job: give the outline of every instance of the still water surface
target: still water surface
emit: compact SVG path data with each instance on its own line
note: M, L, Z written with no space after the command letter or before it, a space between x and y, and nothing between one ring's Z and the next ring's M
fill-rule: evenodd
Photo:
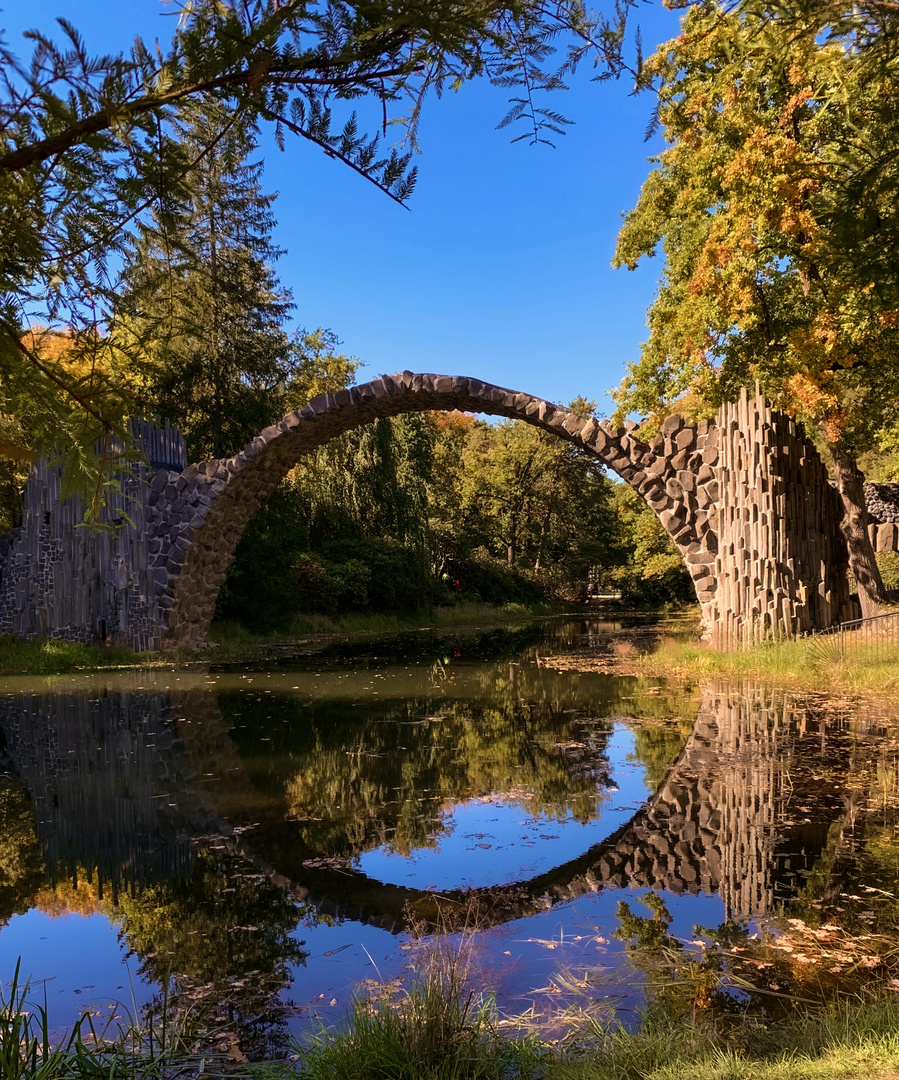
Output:
M500 1008L510 1014L550 1000L564 971L591 972L591 992L626 1014L640 1002L640 977L622 975L615 906L651 891L663 896L673 916L672 933L689 938L693 925L768 914L795 895L833 837L855 814L847 778L859 757L869 763L887 719L866 717L850 702L842 712L751 685L689 689L645 679L553 671L552 656L603 639L615 625L582 620L436 638L421 634L248 668L100 673L43 680L7 679L0 686L0 978L8 985L18 961L59 1029L87 1010L99 1016L158 1005L163 986L176 1006L213 1001L248 1053L270 1052L317 1018L340 1020L360 985L409 978L419 956L409 928L421 935L456 911L476 920L477 986L496 992Z

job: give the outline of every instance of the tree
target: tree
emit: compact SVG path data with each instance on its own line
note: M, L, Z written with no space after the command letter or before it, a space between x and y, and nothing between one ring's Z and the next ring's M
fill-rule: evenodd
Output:
M242 1051L262 1057L282 1052L287 1039L284 1010L278 1008L277 996L290 982L290 966L303 964L308 953L294 934L303 912L288 892L255 871L254 865L220 845L199 847L191 875L181 880L153 884L136 893L122 892L113 913L121 921L120 938L139 963L141 976L163 988L145 1008L151 1019L198 1016L202 1025L198 1034L213 1036L223 1030L236 1032Z
M123 274L128 292L117 300L113 311L113 336L127 363L135 353L141 355L135 399L146 414L157 413L177 424L184 432L191 461L234 454L287 411L288 389L305 356L284 330L284 322L293 305L291 294L278 283L273 266L280 253L272 241L274 197L261 192L261 162L249 160L256 147L256 131L243 118L226 115L218 102L191 102L172 124L182 148L197 161L180 200L170 199L143 224Z
M23 330L36 321L55 328L68 324L76 341L95 351L117 290L117 261L136 222L178 195L212 147L181 144L172 125L173 112L188 102L219 102L235 116L271 124L280 143L288 132L321 148L402 203L416 182L410 158L425 97L483 75L514 93L507 123L527 122L532 142L562 129L563 117L533 105L535 90L561 87L561 76L545 69L555 35L574 34L566 62L569 68L590 51L605 55L614 70L624 24L586 16L581 0L563 0L548 7L536 0L497 4L492 0L406 0L398 5L387 0L197 0L184 7L170 46L151 48L138 38L129 54L92 58L74 27L61 20L64 47L33 31L32 61L24 66L5 45L0 51L0 413L29 418L26 451L61 446L68 452L63 491L91 494L94 507L102 501L103 477L114 465L110 439L102 440L99 459L95 454L96 442L114 430L126 436L124 420L134 406L127 387L111 363L93 363L78 377L23 340ZM375 134L365 135L350 103L362 99L376 107ZM389 122L405 127L405 143L385 151L380 143Z
M828 22L820 4L800 5L788 12L749 0L731 11L713 2L698 3L685 14L680 37L666 44L645 64L644 79L659 84L659 120L668 143L621 230L614 263L632 268L661 245L666 260L658 294L649 314L650 335L639 362L631 366L619 392L620 412L661 410L685 391L693 393L710 409L756 379L770 400L816 429L829 450L845 511L843 530L865 615L886 599L869 539L859 456L893 426L899 387L899 239L897 119L891 104L899 87L897 51L872 53L862 46L861 19Z
M615 524L615 554L610 561L607 582L620 589L626 604L652 605L695 602L695 590L683 559L656 515L629 484L619 483L614 486L611 496L611 509Z
M217 606L218 616L263 629L288 623L309 612L332 614L356 610L417 610L428 606L432 598L432 546L428 523L428 499L434 441L432 416L414 413L393 419L382 419L330 442L299 463L263 508L251 519L240 542Z
M589 566L610 561L612 525L609 509L611 483L596 460L567 442L521 421L506 421L495 425L475 424L470 431L463 459L461 511L463 526L473 547L483 546L494 556L502 557L510 567L525 567L542 581L565 592L584 588ZM593 412L593 404L577 398L569 408L586 416Z

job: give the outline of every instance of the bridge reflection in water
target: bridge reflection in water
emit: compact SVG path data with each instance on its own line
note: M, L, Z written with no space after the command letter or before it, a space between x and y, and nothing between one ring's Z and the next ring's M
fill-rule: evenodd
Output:
M814 704L753 685L706 688L690 729L669 719L671 703L659 702L653 718L635 680L554 678L534 667L498 665L485 678L493 687L503 682L506 703L484 705L475 675L458 676L451 695L438 689L400 697L384 683L383 701L367 703L364 717L350 707L352 675L325 674L316 701L271 690L263 675L255 702L224 681L183 689L119 686L90 691L7 695L0 703L0 796L16 790L34 813L33 831L27 836L0 816L3 848L0 923L30 908L55 882L87 880L142 961L144 975L162 981L173 971L197 987L230 967L231 979L268 970L268 998L289 984L289 965L303 962L301 943L290 937L301 917L349 919L400 932L411 914L426 922L475 897L482 928L525 917L575 898L609 889L638 888L720 896L729 915L762 915L793 894L828 842L850 838L855 818L851 782L859 717L824 715ZM573 858L526 879L473 889L420 890L373 879L359 871L357 856L385 844L400 852L441 843L441 818L455 803L492 794L517 802L530 814L584 822L607 811L617 766L608 759L609 738L620 728L633 729L635 755L659 782L629 820ZM26 875L28 843L41 852L44 873ZM217 933L230 956L194 944ZM8 851L19 843L18 862Z

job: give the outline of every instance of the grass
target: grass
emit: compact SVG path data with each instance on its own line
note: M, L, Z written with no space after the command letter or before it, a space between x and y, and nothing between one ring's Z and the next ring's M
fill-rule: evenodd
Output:
M563 614L566 610L564 606L546 603L510 603L499 605L470 601L460 601L452 604L414 612L388 613L367 612L346 614L338 616L312 615L301 617L278 632L265 635L254 635L238 624L221 622L213 624L210 637L226 647L241 642L245 644L312 635L381 633L422 628L437 628L458 625L467 625Z
M439 932L430 935L428 925L406 910L412 939L410 960L417 977L407 989L400 981L375 985L375 994L357 999L344 1027L336 1033L322 1032L299 1055L299 1076L304 1080L519 1080L531 1080L541 1059L537 1040L532 1036L516 1039L501 1036L494 999L480 990L484 976L478 963L477 937L482 921L480 901L472 897L460 912L441 914Z
M334 1035L322 1034L301 1055L298 1073L305 1080L509 1080L534 1076L538 1058L536 1042L528 1040L505 1040L498 1034L492 1001L455 993L430 973L423 982L409 989L399 1002L382 997L374 1002L358 1001L345 1029Z
M836 637L821 637L779 642L767 641L747 649L729 652L710 649L686 634L663 638L653 651L636 660L641 673L658 676L670 676L695 681L710 677L729 679L750 679L807 689L822 689L890 693L899 688L899 644L893 659L887 659L881 645L855 644L842 659Z
M185 1025L153 1031L132 1024L113 1033L95 1031L86 1016L62 1042L52 1042L45 1009L28 1005L25 988L17 988L18 970L8 999L0 995L0 1080L165 1080L222 1077L280 1080L682 1080L866 1080L899 1080L899 999L888 991L806 1012L797 1006L778 1021L755 1012L686 1011L655 1006L634 1031L584 1015L582 1027L559 1045L540 1044L537 1033L507 1020L501 1027L526 1031L524 1038L503 1038L492 999L470 988L478 973L468 962L471 934L457 946L438 936L416 965L421 975L408 989L396 984L379 987L377 996L358 999L342 1031L319 1033L288 1060L247 1063L242 1055L208 1054L196 1047Z
M0 674L32 674L39 675L63 673L88 668L131 666L146 662L149 654L138 654L124 648L110 648L100 645L88 645L75 642L52 640L23 641L11 635L1 635L0 640Z
M562 614L564 609L550 604L508 604L501 606L464 602L417 613L363 613L332 617L311 615L276 633L256 634L235 622L213 623L209 637L216 645L215 652L180 650L140 653L124 648L51 639L24 641L12 635L0 635L0 676L17 674L50 675L88 669L205 663L212 659L240 659L248 653L263 650L268 643L286 644L301 638L320 638L397 632L403 630L495 623Z
M815 1013L798 1013L793 1020L772 1026L757 1019L730 1022L724 1032L709 1024L687 1019L674 1023L662 1017L649 1017L636 1033L617 1028L598 1034L596 1045L586 1052L567 1058L546 1058L541 1069L542 1080L680 1080L687 1075L692 1080L861 1080L866 1077L889 1078L899 1075L899 1004L893 998L845 1004Z
M20 984L18 963L7 995L0 982L0 1080L167 1080L181 1073L215 1075L206 1068L206 1061L193 1054L185 1025L169 1025L164 1013L161 1026L140 1026L134 1022L119 1023L113 1030L111 1022L98 1031L90 1014L84 1015L63 1039L55 1039L50 1031L46 1007L28 1001L29 986Z

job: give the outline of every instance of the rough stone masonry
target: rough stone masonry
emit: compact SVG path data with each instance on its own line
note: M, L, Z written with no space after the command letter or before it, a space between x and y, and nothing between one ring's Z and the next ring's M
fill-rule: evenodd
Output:
M145 458L121 475L120 490L105 509L107 530L91 531L79 526L82 510L77 500L59 501L59 468L36 464L27 485L21 525L0 540L0 633L121 644L137 650L204 646L224 576L246 523L300 458L335 437L378 418L429 410L483 413L522 420L572 442L634 487L656 514L683 558L697 590L707 640L729 648L772 635L788 636L828 627L850 615L845 549L837 527L843 510L819 456L799 426L744 391L739 401L724 405L713 420L693 424L669 415L657 435L644 437L631 420L620 429L532 396L465 377L405 372L318 397L267 429L235 456L186 466L180 432L139 422L134 433ZM872 486L873 538L879 551L899 549L899 499L888 485Z

